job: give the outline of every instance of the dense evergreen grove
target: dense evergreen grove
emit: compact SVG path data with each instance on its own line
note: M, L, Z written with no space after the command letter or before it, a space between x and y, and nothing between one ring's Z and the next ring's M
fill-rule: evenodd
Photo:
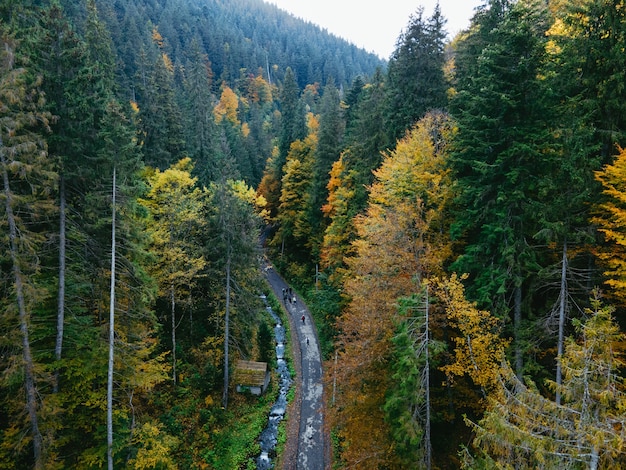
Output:
M251 468L271 394L261 399L234 393L230 375L235 359L267 360L270 332L259 295L266 290L259 268L261 229L268 257L297 288L315 313L325 355L325 383L334 468L569 468L620 468L626 465L626 401L622 353L625 347L626 131L626 3L606 0L488 0L476 11L469 28L447 43L442 12L415 10L387 63L258 0L84 0L0 0L0 166L2 181L0 231L0 468Z

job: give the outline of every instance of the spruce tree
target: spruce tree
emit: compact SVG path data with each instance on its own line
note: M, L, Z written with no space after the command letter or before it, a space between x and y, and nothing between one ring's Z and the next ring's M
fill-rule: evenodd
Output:
M63 350L67 289L70 289L69 299L81 296L74 287L83 284L75 271L70 268L68 273L67 247L76 233L68 235L68 204L71 208L72 198L68 196L68 185L71 193L81 193L74 169L84 165L87 129L84 125L86 118L81 97L75 90L88 90L87 85L80 72L86 63L86 52L84 43L75 32L58 2L53 2L51 6L41 14L41 33L38 37L37 55L34 60L43 76L42 86L47 98L47 108L57 117L52 124L52 133L48 139L48 147L50 155L57 159L59 179L58 266L57 321L56 341L54 348L56 362L63 358ZM55 376L54 390L58 392L60 379L58 369ZM76 305L72 304L70 308L81 309Z
M3 261L8 267L10 274L5 278L3 287L9 295L4 300L3 336L7 338L17 335L22 341L8 343L9 350L20 351L21 357L18 368L8 367L12 361L10 357L3 358L7 372L2 384L6 394L12 388L11 384L23 381L23 392L12 391L25 402L15 407L13 402L7 409L15 423L6 428L4 447L15 450L3 459L16 460L21 465L42 469L47 465L47 443L40 425L40 394L36 371L36 359L31 341L36 305L44 301L43 292L37 281L37 274L41 268L38 255L48 234L45 231L47 215L55 210L53 195L57 178L51 161L48 157L44 135L49 129L50 114L45 111L43 95L38 87L41 80L32 80L23 64L16 41L3 26L0 30L1 55L0 60L0 168L2 180L2 231ZM11 442L16 429L26 426L33 459L23 459L20 442ZM20 325L16 330L9 325ZM21 422L26 411L26 422Z
M398 39L396 48L390 59L386 89L387 93L387 110L386 123L388 147L392 148L398 139L431 109L444 109L447 104L447 85L444 75L445 53L445 21L437 4L431 17L425 20L423 7L419 8L415 15L411 16L407 29Z
M185 69L184 87L186 92L187 102L184 109L186 122L185 129L185 138L188 154L194 162L194 171L199 177L202 185L208 185L213 178L216 171L215 150L217 134L213 117L211 112L215 98L212 93L212 71L208 57L202 52L198 39L194 38L191 43L187 65Z
M309 235L309 242L311 246L313 259L318 259L326 223L323 218L322 207L328 200L328 184L333 163L338 160L341 152L345 125L342 113L339 92L332 82L325 86L320 107L320 121L318 135L318 139L312 171L312 182L309 195L310 224L312 229Z
M615 345L623 343L624 339L611 314L612 308L601 304L596 294L587 313L589 318L584 322L576 322L577 337L568 338L563 356L564 374L562 384L550 384L554 390L558 390L563 398L562 403L558 403L540 393L537 386L529 380L525 383L516 376L505 361L495 368L497 380L489 398L489 408L479 423L471 423L476 434L474 445L478 449L477 458L466 458L466 468L474 468L488 461L492 467L511 466L522 469L539 468L587 468L591 470L623 467L626 460L626 442L622 430L626 424L624 382L618 370L623 363L620 351ZM485 341L479 332L473 335L473 340L481 343Z
M280 107L280 129L278 137L278 144L271 158L267 161L264 174L258 190L267 199L267 206L271 219L275 219L278 213L279 201L282 188L282 178L284 174L284 168L290 148L292 143L307 136L305 118L300 97L300 91L293 70L288 67L286 71L279 97Z
M227 408L229 404L231 345L242 341L242 327L248 317L245 312L250 306L251 298L256 298L258 269L256 265L260 219L253 212L255 193L241 181L229 180L224 176L208 188L207 215L212 238L207 247L207 257L211 260L210 275L219 290L215 300L219 306L220 338L223 342L223 358L222 407Z
M302 109L300 105L300 91L295 74L292 69L288 67L286 71L279 97L281 113L281 127L278 146L279 156L279 160L277 163L281 169L281 162L284 164L291 143L302 138L306 135L305 117Z
M182 115L176 100L174 81L174 65L167 52L167 44L155 27L152 32L153 43L147 50L143 49L138 56L138 71L136 93L141 131L143 135L143 150L147 164L164 170L182 157L184 146L182 119Z
M457 213L454 234L466 244L463 251L452 267L455 271L472 274L467 293L483 307L493 305L494 313L501 318L512 317L516 371L521 374L524 367L522 321L529 312L523 312L523 306L529 298L528 288L538 269L537 253L530 242L539 229L537 218L540 212L541 188L550 174L552 162L549 144L550 140L546 91L540 75L545 59L546 10L537 3L521 2L511 6L493 0L488 11L480 12L466 40L461 43L459 53L465 65L459 71L456 96L451 110L458 122L459 132L455 140L452 166L459 183L458 207L463 209ZM492 28L493 17L503 19L496 28Z
M593 155L599 156L603 163L610 163L616 144L623 146L626 144L626 120L624 110L626 99L623 83L623 72L626 67L626 58L623 53L626 42L626 13L620 3L608 0L589 0L582 2L566 1L556 5L555 12L558 21L553 30L561 77L566 79L560 83L570 111L577 117L584 119L586 125L594 130L592 138L585 143L590 149L594 149Z

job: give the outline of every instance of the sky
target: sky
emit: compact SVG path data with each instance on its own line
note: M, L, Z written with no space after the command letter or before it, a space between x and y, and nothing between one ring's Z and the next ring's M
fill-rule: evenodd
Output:
M408 24L410 15L415 13L420 6L424 6L424 19L429 18L432 14L437 0L264 0L305 20L309 21L354 44L387 60L395 48L396 40ZM450 37L467 27L476 7L483 4L485 0L438 0L442 15L447 19L446 29Z

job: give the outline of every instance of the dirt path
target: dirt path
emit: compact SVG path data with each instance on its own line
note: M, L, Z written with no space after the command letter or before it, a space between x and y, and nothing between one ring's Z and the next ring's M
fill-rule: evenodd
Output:
M291 332L292 349L297 372L296 383L296 397L290 408L287 426L287 445L282 459L282 469L287 470L324 470L325 466L324 436L323 393L321 358L316 329L309 311L305 304L299 298L295 302L285 301L284 305L288 314ZM265 267L265 272L269 283L278 299L283 301L283 289L289 289L288 284L270 267Z

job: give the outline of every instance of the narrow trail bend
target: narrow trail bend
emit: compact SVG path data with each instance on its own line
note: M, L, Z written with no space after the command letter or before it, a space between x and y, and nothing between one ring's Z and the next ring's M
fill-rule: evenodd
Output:
M283 461L283 469L312 470L325 470L325 453L323 392L321 358L320 349L316 329L309 311L305 304L299 298L294 302L287 301L283 303L288 314L291 331L292 350L294 354L294 360L298 376L296 382L298 388L294 405L295 409L293 415L289 417L286 451ZM283 290L290 287L284 280L269 264L263 268L268 282L279 301L283 301ZM298 416L300 421L296 424L291 421Z

